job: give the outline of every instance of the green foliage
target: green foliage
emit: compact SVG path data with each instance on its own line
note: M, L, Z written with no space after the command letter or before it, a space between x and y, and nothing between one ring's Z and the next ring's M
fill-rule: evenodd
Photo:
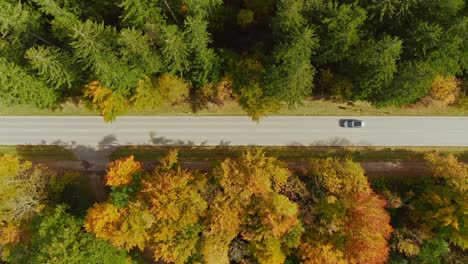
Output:
M267 95L262 85L262 79L265 73L264 67L260 60L257 56L251 57L243 57L233 56L229 52L223 55L229 66L230 74L232 74L233 82L233 92L239 99L239 103L246 113L255 121L259 121L261 117L265 116L265 115L278 109L278 101Z
M119 91L124 94L135 88L139 80L143 75L140 69L136 68L132 69L120 59L116 51L116 44L118 35L115 28L96 23L89 20L74 28L73 40L71 44L75 52L75 56L85 64L87 69L92 69L94 73L94 77L106 86L115 91Z
M320 47L317 53L316 59L320 64L335 63L349 56L351 51L359 42L362 34L362 27L366 18L366 11L362 8L354 4L344 4L340 5L336 2L328 2L321 15L321 23L319 35L320 37Z
M159 54L155 52L148 35L142 35L141 31L134 29L130 29L126 28L121 31L118 37L117 41L122 47L120 52L122 59L132 65L140 67L143 72L148 75L153 74L159 72L162 67L162 63Z
M124 10L122 17L124 24L143 30L147 33L151 41L154 42L155 38L159 38L159 34L166 23L165 18L161 9L157 1L145 0L123 0L119 6L123 8Z
M356 94L356 98L370 100L374 102L378 102L386 96L386 92L397 70L397 61L399 60L402 47L402 41L397 38L386 36L382 40L376 41L372 39L367 41L363 45L363 47L356 52L353 59L358 70L358 74L356 79L358 90Z
M430 235L439 233L446 239L463 249L468 248L466 220L466 212L468 209L468 203L466 199L466 192L468 189L468 165L458 161L455 157L451 156L444 157L436 153L430 153L426 155L426 161L432 173L433 180L427 181L423 193L416 199L412 205L415 209L412 216L419 225L421 229Z
M148 77L145 77L139 81L139 83L131 100L133 108L141 110L154 109L159 107L165 102L159 90L155 85L154 81Z
M33 33L39 30L39 14L32 9L28 4L23 3L20 1L5 0L0 2L0 38L8 41L13 49L24 49L23 45L30 41Z
M132 101L132 107L139 110L155 108L167 101L156 90L140 83L146 78L153 80L166 74L175 75L187 83L195 102L204 101L202 89L215 86L225 76L233 81L233 90L240 104L254 120L285 106L294 107L312 95L312 90L318 90L318 95L340 100L358 99L368 101L378 106L385 105L405 106L422 98L431 75L463 77L468 69L468 20L465 15L467 6L464 0L342 0L338 1L308 0L240 0L232 1L210 0L126 0L92 1L86 4L75 0L37 0L29 1L3 0L0 4L0 63L1 75L0 100L5 104L27 104L49 109L73 96L80 95L80 87L97 80L118 96L113 97L114 104ZM244 62L231 62L236 59L254 58L262 66L256 69L237 70ZM335 77L326 84L322 80L314 80L316 68L319 72L329 69ZM239 76L239 72L248 72L249 77ZM232 58L226 57L226 53L233 53ZM319 84L319 89L314 89L314 84Z
M412 30L410 39L409 39L407 47L409 49L412 51L413 55L419 58L424 58L429 51L438 46L440 41L443 34L443 29L440 25L426 22L422 22L417 25L415 29Z
M435 237L425 242L421 249L421 251L417 256L417 261L420 263L442 263L441 259L440 257L446 254L450 251L449 245L443 238L439 237Z
M367 10L369 10L370 16L372 18L376 18L380 21L389 20L394 18L398 18L406 16L411 14L412 9L416 7L418 3L418 0L385 0L381 1L377 0L360 0L366 7Z
M435 73L428 63L420 62L409 62L402 65L398 73L393 80L387 92L386 96L376 103L378 105L391 105L402 106L414 103L429 93L432 83L435 77Z
M300 29L301 29L307 24L307 20L303 17L304 7L304 1L298 0L277 0L277 11L275 16L273 19L274 32L279 36L283 34L287 34L296 33Z
M161 50L163 61L167 71L176 74L180 74L184 73L189 65L188 57L189 53L188 47L184 37L184 33L178 27L174 25L168 25L162 29L162 43Z
M254 13L252 10L246 9L242 9L238 14L237 18L237 22L241 27L245 28L252 24L254 21Z
M0 101L5 104L8 105L29 104L41 108L51 108L57 105L58 95L54 89L47 87L45 83L31 75L23 68L15 63L8 61L4 58L0 57Z
M191 74L190 78L196 87L200 87L209 83L213 83L219 80L220 60L218 56L213 49L207 48L211 41L210 36L207 30L208 24L200 15L194 17L188 16L185 21L185 36L190 45L193 55L192 54L193 60L190 70Z
M64 87L68 88L71 87L72 83L75 79L74 73L71 68L71 59L67 56L61 55L59 49L46 46L37 46L31 48L27 50L25 54L25 58L28 59L31 66L38 74L42 79L46 83L56 89Z
M92 235L84 232L81 226L82 222L65 212L65 207L59 206L49 215L40 217L33 222L30 228L31 235L31 241L20 244L13 249L10 256L6 260L13 263L97 263L131 263L130 259L126 253L118 250L112 246L107 242L97 239Z
M275 64L272 68L268 80L269 84L267 94L274 97L290 106L295 106L301 103L304 98L311 95L313 84L313 78L315 74L315 68L310 64L310 59L314 49L318 47L318 40L312 29L305 27L303 31L299 31L293 34L289 41L279 46L274 53Z

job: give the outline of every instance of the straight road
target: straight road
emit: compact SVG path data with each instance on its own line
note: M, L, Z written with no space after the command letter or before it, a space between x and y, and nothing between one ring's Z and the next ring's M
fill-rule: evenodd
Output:
M285 117L279 116L265 118L258 123L253 122L247 117L183 117L179 116L169 117L121 117L111 124L105 124L101 117L49 116L50 117L0 116L0 145L35 144L78 145L98 146L123 145L204 145L208 146L221 145L268 145L272 146L285 145L350 146L468 146L468 117L379 117L372 116L350 117L345 118L356 118L366 121L368 127L360 128L345 128L339 127L338 122L342 117Z

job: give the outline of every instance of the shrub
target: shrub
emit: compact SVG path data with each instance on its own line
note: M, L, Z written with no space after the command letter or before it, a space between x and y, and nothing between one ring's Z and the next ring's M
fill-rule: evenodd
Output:
M167 102L175 103L181 100L189 95L189 86L187 82L181 78L171 74L164 74L158 78L158 88L161 95Z
M445 77L438 74L433 81L431 87L431 89L427 96L422 99L421 102L426 105L436 105L445 106L450 105L456 102L460 95L461 88L460 87L460 81L453 76L449 76Z
M245 28L252 24L254 21L254 13L252 10L246 9L241 9L237 16L237 23L243 28Z
M217 105L223 105L225 101L231 99L233 95L232 94L232 81L228 78L223 78L221 81L215 84L209 84L202 87L201 89L197 90L197 97L204 101L213 103Z

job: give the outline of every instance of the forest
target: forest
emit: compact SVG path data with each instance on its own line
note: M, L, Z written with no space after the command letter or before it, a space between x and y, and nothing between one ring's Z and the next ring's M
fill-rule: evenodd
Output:
M248 115L257 120L282 108L294 108L310 97L332 100L361 100L370 102L376 106L394 106L403 107L417 103L424 105L456 105L468 108L467 82L468 56L467 4L464 0L200 0L1 0L0 4L0 104L5 105L31 105L38 108L56 109L64 102L75 98L99 112L108 122L129 110L155 109L164 104L175 104L188 101L197 106L209 102L220 104L230 98L235 99Z
M76 176L71 172L55 172L42 165L20 160L12 155L0 156L0 238L1 262L10 263L155 263L198 263L215 264L232 263L255 264L286 264L389 263L395 264L418 263L467 263L468 233L466 214L468 210L468 166L452 155L429 152L423 157L429 174L396 178L388 177L368 178L360 164L346 158L310 159L307 166L298 170L289 170L285 163L257 148L248 150L236 158L227 158L218 162L208 171L181 169L177 149L170 150L154 168L144 170L143 164L130 155L110 162L104 179L110 194L100 202L83 204L87 197L85 192L70 191Z

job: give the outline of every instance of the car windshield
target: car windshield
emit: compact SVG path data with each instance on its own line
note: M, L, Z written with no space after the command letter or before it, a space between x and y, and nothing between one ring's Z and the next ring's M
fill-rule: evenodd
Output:
M362 125L361 121L355 121L354 125L357 126L361 126Z

